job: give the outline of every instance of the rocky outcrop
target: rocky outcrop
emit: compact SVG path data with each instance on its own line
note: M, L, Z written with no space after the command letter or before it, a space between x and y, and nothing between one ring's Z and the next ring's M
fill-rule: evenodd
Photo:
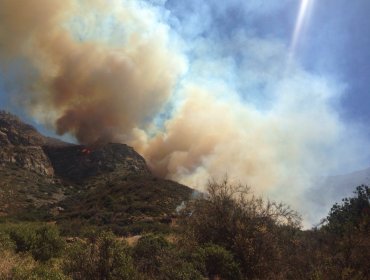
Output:
M0 144L9 145L9 144L17 146L41 146L47 143L48 139L39 133L37 131L33 126L24 123L17 117L11 114L4 111L0 111Z
M150 172L143 157L142 157L130 147L124 144L110 143L97 147L90 147L79 145L65 147L45 146L44 149L51 161L57 175L62 178L77 182L82 181L90 177L113 171L117 171L124 175L132 174L139 175L148 175Z
M30 125L24 123L18 118L11 114L1 111L0 112L0 165L14 164L43 175L53 176L54 172L53 168L49 159L44 152L41 146L47 143L48 139L37 132L35 128Z
M14 164L40 174L50 176L54 175L54 170L49 159L45 154L41 146L16 146L8 145L10 146L0 148L0 164L4 165L9 164Z
M10 164L14 164L26 169L34 171L40 174L50 176L55 175L59 178L75 182L81 182L88 178L108 172L116 171L123 175L127 174L146 175L151 174L143 158L130 147L124 144L110 143L102 145L91 147L66 143L59 140L43 136L32 126L24 123L18 117L0 110L0 165Z

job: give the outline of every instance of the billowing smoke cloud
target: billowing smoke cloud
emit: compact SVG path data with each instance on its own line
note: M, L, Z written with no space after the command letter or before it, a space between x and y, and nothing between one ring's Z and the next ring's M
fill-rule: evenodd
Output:
M39 78L32 82L33 89L27 98L31 105L30 109L37 115L51 109L56 130L59 134L72 133L80 142L90 144L99 141L114 141L119 136L129 135L131 130L137 126L145 126L150 118L157 113L170 96L179 74L184 70L184 62L181 56L169 49L169 41L167 27L156 20L155 15L147 9L140 10L136 3L128 1L122 10L117 1L109 1L110 6L105 8L97 1L68 1L36 0L26 1L0 0L0 27L1 54L7 56L25 56L39 72ZM66 20L85 13L90 13L103 21L95 23L103 24L104 17L122 24L126 30L123 46L112 46L106 43L89 40L80 40L75 36L73 28L78 24L79 19L66 26ZM88 27L89 23L81 23Z
M33 116L46 123L51 123L59 134L71 133L82 143L93 144L97 142L119 141L129 143L142 153L155 173L202 189L210 177L219 178L227 174L233 180L249 184L257 191L286 201L301 209L305 200L303 193L309 187L312 178L333 172L345 158L349 167L359 162L358 149L362 144L361 135L341 121L333 106L343 92L343 87L334 81L310 74L297 63L286 69L288 46L273 38L262 38L247 30L235 32L224 40L217 30L206 32L212 24L211 10L205 3L201 5L208 15L192 19L189 25L185 25L163 7L165 1L154 1L159 7L140 1L26 0L0 0L0 57L3 69L8 62L21 61L21 65L35 70L27 91L20 93L22 102Z
M329 102L331 91L322 81L314 81L305 73L296 73L295 81L283 80L276 87L274 106L267 111L261 111L238 98L216 99L214 90L198 86L189 86L183 89L186 98L172 118L165 123L165 131L147 140L143 147L142 152L158 174L182 181L194 186L203 186L210 177L221 178L226 172L231 179L247 183L255 187L260 191L266 191L278 187L284 187L287 192L308 186L311 175L327 171L337 165L332 153L344 145L340 143L345 128L334 113L330 109ZM347 147L352 151L354 147ZM227 92L232 96L232 92Z

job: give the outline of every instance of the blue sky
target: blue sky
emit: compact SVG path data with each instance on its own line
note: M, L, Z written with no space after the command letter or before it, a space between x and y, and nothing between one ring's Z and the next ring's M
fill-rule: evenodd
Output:
M370 2L362 0L356 1L332 1L318 1L312 14L312 18L307 33L306 37L301 46L302 60L312 71L318 72L324 75L332 75L341 81L345 83L347 87L344 95L340 102L342 117L365 125L369 136L369 129L368 124L370 120L370 113L368 109L370 102L370 90L369 86L370 70L370 19L369 15L370 7Z
M345 91L342 97L337 100L338 110L342 118L363 125L366 132L370 137L370 129L367 125L370 120L370 112L368 108L370 101L370 89L369 85L370 73L370 2L366 0L351 1L337 0L319 1L315 0L310 16L302 33L296 54L296 57L303 66L311 72L316 74L330 77L345 85ZM223 4L218 1L202 1L202 5L197 1L182 1L170 0L166 2L166 6L180 22L178 26L184 34L190 38L196 33L200 33L205 37L217 37L218 43L223 44L228 40L232 40L233 35L241 30L262 38L275 38L285 44L289 45L292 37L300 2L295 0L277 1L272 0L264 1L227 1Z

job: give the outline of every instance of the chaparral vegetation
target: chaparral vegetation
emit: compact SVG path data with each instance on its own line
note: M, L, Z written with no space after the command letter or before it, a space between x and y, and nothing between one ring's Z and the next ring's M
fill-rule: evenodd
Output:
M1 220L0 229L0 279L87 279L161 279L165 280L208 279L370 279L370 189L366 185L357 187L352 197L344 198L341 203L336 203L319 226L309 230L301 230L300 215L285 205L269 201L253 195L250 189L244 186L234 185L225 180L221 182L209 182L207 193L189 201L178 212L173 214L171 223L166 231L149 228L143 229L139 235L121 234L99 226L80 225L78 232L60 230L62 226L52 221L46 222L22 222Z

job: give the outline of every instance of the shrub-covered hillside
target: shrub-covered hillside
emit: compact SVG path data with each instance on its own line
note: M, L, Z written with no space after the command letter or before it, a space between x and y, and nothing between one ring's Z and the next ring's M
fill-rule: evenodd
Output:
M59 226L53 223L0 223L0 279L150 279L311 279L369 279L370 275L370 189L366 186L361 186L356 189L353 196L345 199L340 203L334 205L320 227L306 231L300 230L300 216L288 207L253 196L247 188L231 185L226 181L219 183L213 182L209 184L208 195L189 202L178 216L176 223L167 234L153 232L133 237L123 237L106 230L102 227L88 227L77 235L61 233Z

